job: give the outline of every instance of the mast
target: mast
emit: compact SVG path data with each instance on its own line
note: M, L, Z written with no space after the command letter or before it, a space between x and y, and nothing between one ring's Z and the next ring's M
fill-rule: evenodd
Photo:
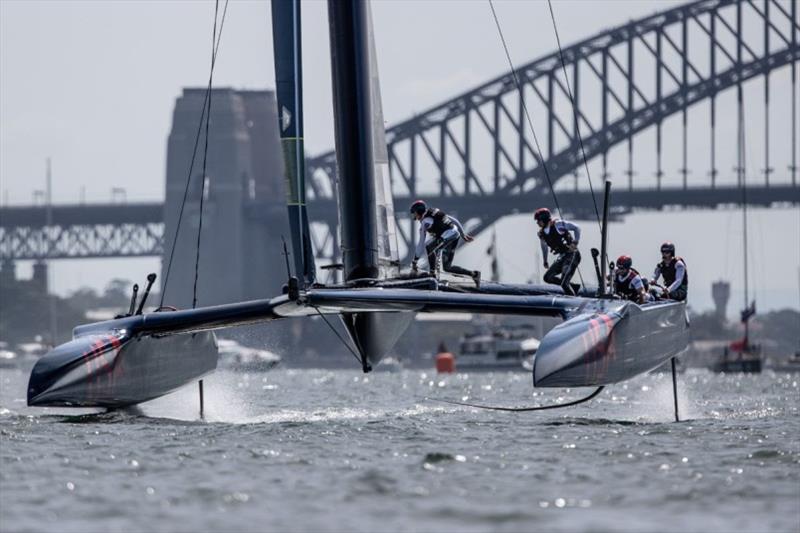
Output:
M287 203L292 241L295 273L301 287L314 284L316 273L313 250L311 243L306 205L305 184L305 166L303 120L301 9L300 0L272 0L272 13L273 38L279 130L284 161L287 193Z
M328 9L331 50L336 155L339 179L338 185L341 226L342 255L345 281L377 278L380 272L377 229L376 189L374 171L375 167L372 146L373 133L368 26L368 7L362 0L328 0Z
M56 305L56 298L51 281L53 279L52 268L52 261L47 261L47 280L46 285L48 294L46 294L49 304L49 314L50 328L51 344L56 347L58 333ZM52 173L51 158L47 157L46 180L46 225L48 231L52 231L53 222L52 203Z
M738 183L741 188L742 194L743 238L744 309L742 313L742 321L744 325L744 351L749 347L749 321L750 315L748 307L749 294L748 275L747 202L745 144L743 93L741 79L737 84L738 145L737 156L737 163ZM737 6L737 64L742 65L742 7L740 2Z

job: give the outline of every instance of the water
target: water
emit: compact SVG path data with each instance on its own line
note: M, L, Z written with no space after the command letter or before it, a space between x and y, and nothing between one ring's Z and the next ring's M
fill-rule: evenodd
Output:
M686 421L673 424L670 375L648 375L607 389L594 402L565 410L518 414L482 411L427 401L426 397L479 400L504 405L519 405L577 397L579 391L547 390L532 398L529 374L500 373L441 376L421 371L361 375L355 370L277 370L261 374L219 373L206 380L207 421L197 421L196 388L192 387L128 412L70 415L65 410L27 408L23 401L27 372L0 370L0 531L57 531L486 531L800 531L800 375L766 373L752 376L688 373L680 378L680 402Z

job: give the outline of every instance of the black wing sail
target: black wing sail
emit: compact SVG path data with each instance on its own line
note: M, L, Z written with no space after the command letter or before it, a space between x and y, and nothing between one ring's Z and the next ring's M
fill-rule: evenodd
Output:
M317 277L309 226L306 204L303 116L302 43L301 20L301 4L299 0L273 0L272 5L272 19L278 122L286 182L287 203L291 234L295 273L301 286L312 285Z

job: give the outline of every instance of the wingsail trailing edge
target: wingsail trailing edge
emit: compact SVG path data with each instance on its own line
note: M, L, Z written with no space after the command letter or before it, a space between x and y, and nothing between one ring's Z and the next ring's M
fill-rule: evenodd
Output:
M601 386L616 383L652 369L685 350L689 340L685 302L662 301L639 305L609 297L603 289L606 269L598 279L601 290L584 288L577 296L566 296L559 286L515 285L486 282L480 286L428 277L401 276L392 203L372 25L368 3L363 0L330 0L328 6L332 59L343 282L326 286L316 282L306 214L302 135L302 96L299 0L274 0L272 6L279 118L286 169L289 213L292 231L294 269L285 294L273 298L186 310L165 310L76 327L72 339L41 358L32 371L28 389L29 406L118 407L144 402L162 396L215 370L219 353L212 330L302 316L339 315L359 354L364 372L370 371L404 333L416 313L456 312L560 317L565 321L543 337L532 369L535 387Z

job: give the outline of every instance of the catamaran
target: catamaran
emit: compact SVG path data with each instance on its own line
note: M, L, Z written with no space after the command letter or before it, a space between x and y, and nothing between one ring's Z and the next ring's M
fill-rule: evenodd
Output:
M57 347L39 360L30 376L27 399L30 406L106 407L113 408L146 402L198 380L216 369L219 351L213 330L296 317L339 317L363 371L368 373L401 338L416 314L444 312L557 317L564 321L542 337L532 370L534 387L600 387L624 381L654 368L682 353L687 348L689 324L684 302L664 300L641 305L616 298L606 290L606 231L601 254L594 254L599 288L583 287L577 296L565 295L559 286L485 282L478 287L470 281L445 279L437 274L418 276L401 273L398 251L374 39L369 2L362 0L328 0L335 121L342 283L322 284L316 281L305 199L303 135L300 14L300 0L272 0L278 119L285 162L294 269L282 294L272 298L184 310L161 309L144 314L146 291L135 312L135 293L127 316L76 327L71 341ZM608 193L603 217L608 214Z

